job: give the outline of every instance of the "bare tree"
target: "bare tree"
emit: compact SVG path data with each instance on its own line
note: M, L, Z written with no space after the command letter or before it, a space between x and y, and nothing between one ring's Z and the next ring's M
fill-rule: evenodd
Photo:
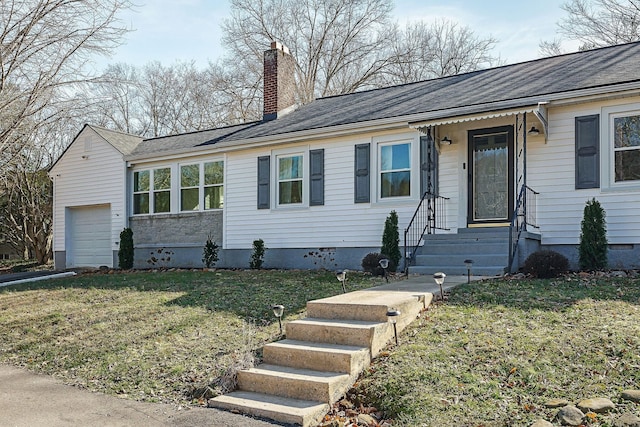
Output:
M490 54L497 41L491 37L482 38L474 34L470 28L448 20L438 20L430 23L420 21L408 25L402 30L397 30L391 46L393 50L393 55L382 73L381 84L387 85L400 84L463 73L494 65L500 60Z
M630 42L640 41L640 0L569 0L560 7L568 14L558 24L558 33L566 39L580 41L580 50L584 50ZM563 52L560 48L561 40L557 39L550 42L544 41L539 44L542 55L557 54Z
M41 114L66 95L74 85L88 78L84 66L93 54L106 54L119 44L126 28L118 23L116 14L122 9L130 6L129 0L2 0L0 4L0 116L2 120L0 131L0 167L19 154L34 129L49 118Z

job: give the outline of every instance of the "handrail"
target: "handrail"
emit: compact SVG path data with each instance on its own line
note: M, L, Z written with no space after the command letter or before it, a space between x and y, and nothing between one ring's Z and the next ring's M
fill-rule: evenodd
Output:
M425 234L432 234L434 229L449 230L446 227L446 209L445 202L450 199L430 192L425 192L422 197L415 211L413 216L404 232L404 271L407 275L409 264L415 259L416 253L421 241Z
M519 242L522 232L527 230L527 225L538 228L536 215L537 195L540 194L527 186L522 186L518 195L513 213L511 217L509 228L509 263L507 269L509 273L512 268L518 248Z

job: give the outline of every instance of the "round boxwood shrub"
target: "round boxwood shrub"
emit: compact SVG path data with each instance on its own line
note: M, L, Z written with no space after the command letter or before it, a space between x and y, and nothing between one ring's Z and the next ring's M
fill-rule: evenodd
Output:
M384 276L384 270L380 267L379 262L380 260L385 258L389 260L389 265L386 272L392 272L396 270L396 263L388 256L384 254L376 253L368 253L363 259L361 264L364 271L368 272L375 276Z
M526 273L538 278L552 278L557 277L568 270L569 262L565 256L557 252L550 250L540 250L529 255L524 264L523 271Z

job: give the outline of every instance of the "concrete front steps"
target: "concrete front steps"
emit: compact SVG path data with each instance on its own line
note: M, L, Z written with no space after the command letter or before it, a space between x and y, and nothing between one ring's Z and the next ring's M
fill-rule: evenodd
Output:
M432 299L432 293L401 290L378 290L374 288L307 302L307 318L286 323L286 339L266 345L263 349L263 363L256 367L238 372L238 390L209 400L209 406L235 411L306 427L317 425L330 408L331 404L339 400L354 383L359 375L394 336L393 327L387 320L386 312L391 308L400 310L396 325L399 332L416 318L422 309L427 307Z
M424 244L418 251L413 265L409 266L409 274L431 275L440 271L450 275L466 275L467 271L464 261L468 259L473 260L472 274L482 276L494 276L503 275L509 261L509 227L483 227L479 228L460 228L456 234L433 234L424 236Z

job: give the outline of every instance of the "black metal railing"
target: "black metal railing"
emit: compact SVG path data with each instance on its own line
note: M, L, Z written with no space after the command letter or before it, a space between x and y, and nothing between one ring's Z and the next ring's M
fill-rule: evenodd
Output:
M515 257L517 253L519 242L523 231L527 231L527 226L531 226L535 228L539 228L537 224L537 197L539 193L527 186L522 186L518 194L515 207L511 219L509 230L509 260L508 271L511 271Z
M425 234L432 234L434 229L448 230L446 223L446 202L448 198L434 194L429 192L425 192L412 218L404 232L404 269L405 275L408 271L408 267L415 257L418 248Z

